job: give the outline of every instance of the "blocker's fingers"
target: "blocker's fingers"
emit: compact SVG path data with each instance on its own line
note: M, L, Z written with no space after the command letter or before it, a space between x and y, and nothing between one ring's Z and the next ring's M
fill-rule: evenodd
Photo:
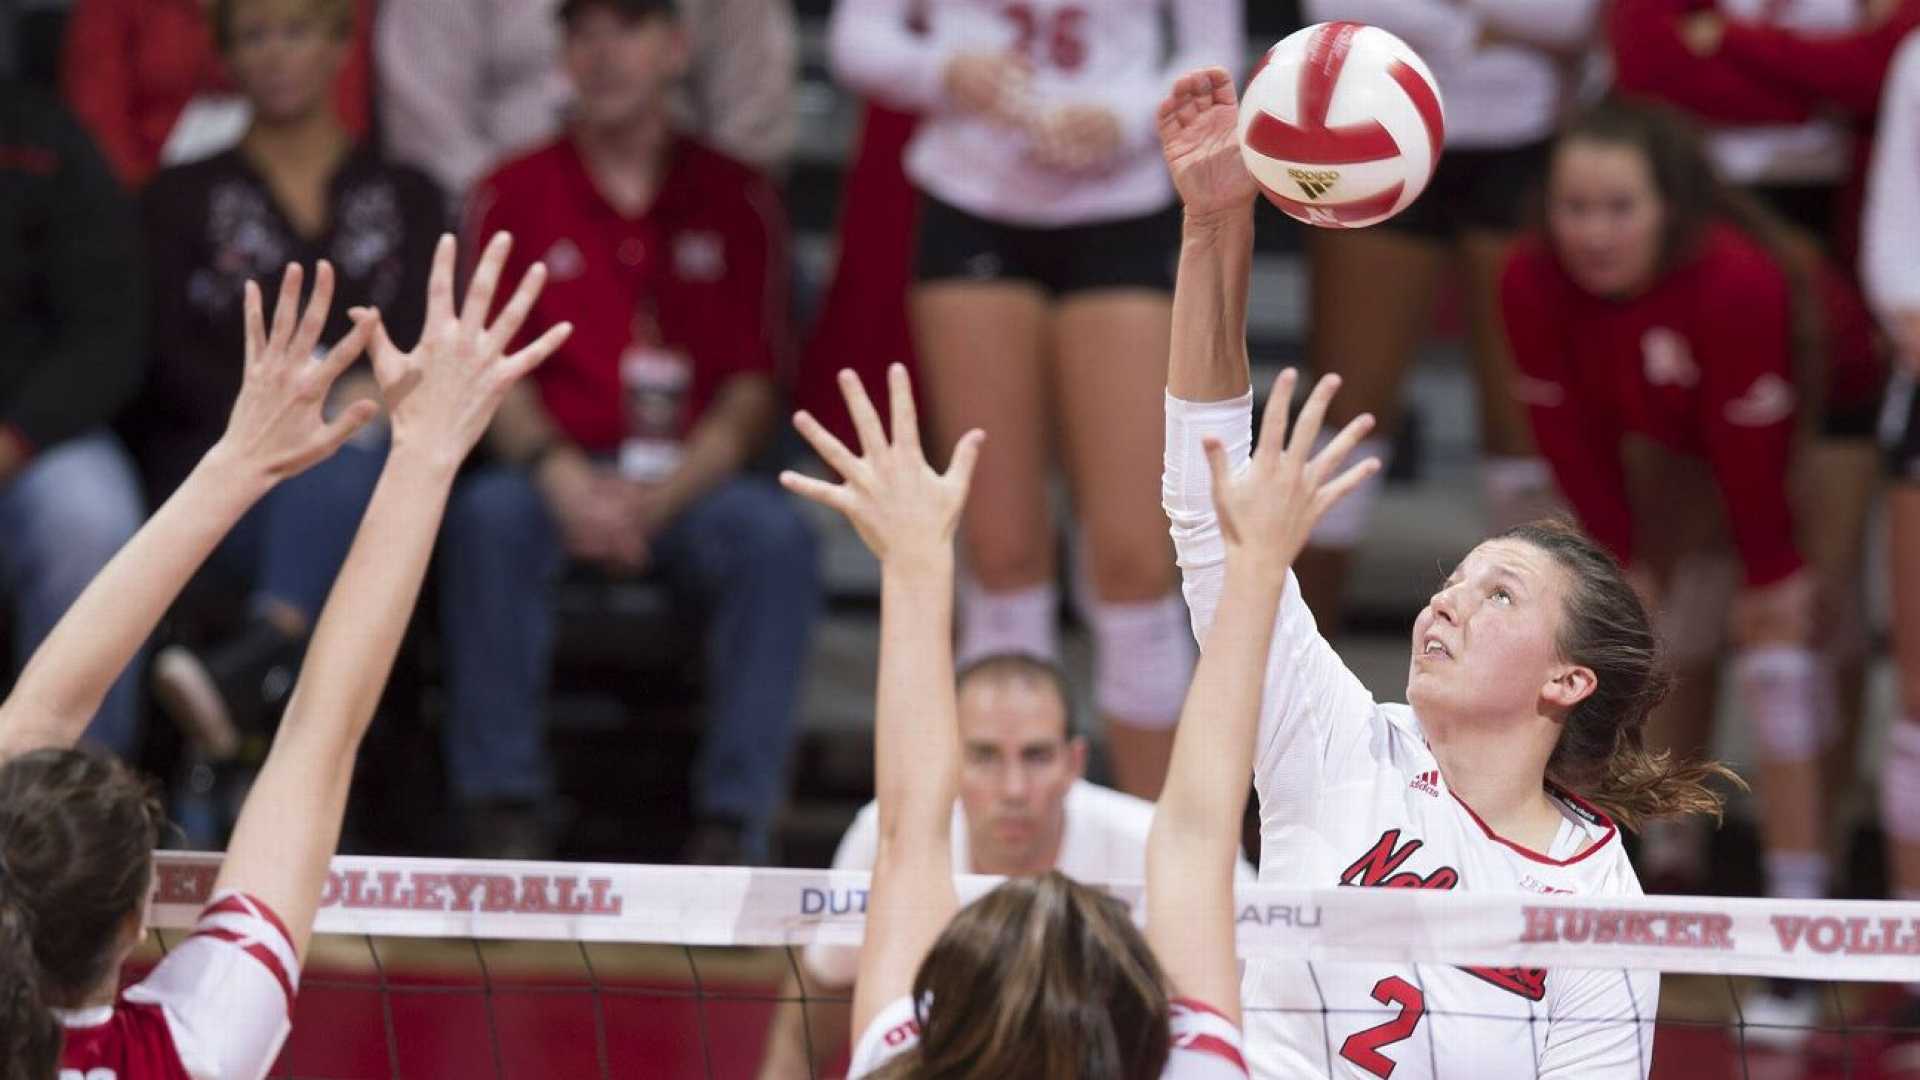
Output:
M1327 374L1318 380L1301 411L1286 451L1293 460L1304 463L1313 451L1313 446L1319 435L1330 401L1338 390L1342 381L1339 375Z
M916 454L921 453L920 434L917 422L917 415L910 379L903 364L895 363L889 366L887 373L892 423L893 444L896 448L912 450Z
M327 259L316 262L313 289L293 340L292 350L296 355L310 356L317 347L331 310L335 279L333 269Z
M782 472L779 477L782 486L794 494L846 514L848 495L843 485L833 484L788 470Z
M850 369L842 369L838 377L839 385L855 427L863 457L872 457L888 445L883 425L857 374Z
M442 234L436 246L431 266L427 298L426 326L431 327L440 322L455 315L453 294L454 290L456 244L452 234Z
M262 295L258 284L250 278L243 285L243 305L245 332L246 359L250 363L259 359L266 345Z
M322 360L322 375L329 385L356 360L366 348L380 322L377 312L359 309L352 329L337 342Z
M512 246L511 234L499 230L488 241L470 284L459 316L462 329L468 333L481 331L490 315L495 294Z
M796 430L815 451L824 462L843 478L853 478L859 467L859 461L840 439L818 422L809 412L802 410L795 414L793 420Z
M547 278L545 263L537 262L525 272L518 286L499 316L488 331L497 346L503 348L514 341L542 290Z
M1334 479L1321 487L1315 499L1315 515L1316 519L1328 509L1346 496L1361 483L1379 471L1380 459L1369 457L1351 466Z
M1316 483L1341 465L1362 439L1372 431L1375 425L1375 417L1368 412L1349 422L1308 464L1308 476Z
M986 438L984 431L976 428L966 433L956 445L946 475L958 483L963 493L970 491L971 481L982 445Z
M1297 383L1298 373L1296 369L1289 367L1282 370L1272 385L1261 427L1259 442L1260 457L1266 461L1276 460L1286 446L1292 397Z
M268 341L269 346L275 348L284 347L289 341L293 332L304 275L299 263L289 263L284 272L280 290L276 300L276 309L273 314Z

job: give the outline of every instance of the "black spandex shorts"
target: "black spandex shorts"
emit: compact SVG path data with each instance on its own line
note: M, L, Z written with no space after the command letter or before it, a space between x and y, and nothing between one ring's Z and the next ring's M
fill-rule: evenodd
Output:
M1403 213L1376 226L1435 240L1452 240L1467 231L1515 232L1525 225L1529 207L1545 175L1552 143L1544 140L1518 147L1489 150L1446 150L1427 188Z
M1136 287L1172 292L1179 240L1180 219L1177 205L1147 216L1079 226L1033 228L1005 225L981 218L930 197L923 197L915 272L917 281L1032 281L1055 297L1095 289Z

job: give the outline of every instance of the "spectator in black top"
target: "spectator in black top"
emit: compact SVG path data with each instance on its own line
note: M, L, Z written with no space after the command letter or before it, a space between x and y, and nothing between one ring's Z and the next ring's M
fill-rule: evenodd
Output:
M0 572L0 589L14 604L12 646L24 661L96 573L136 531L144 515L136 475L125 450L105 426L137 388L143 354L144 293L133 206L80 126L53 97L17 84L0 84ZM135 749L139 663L115 683L88 732L90 738L125 755Z
M154 499L165 498L221 433L240 384L243 363L241 285L246 278L268 280L285 264L329 262L337 280L332 320L321 340L324 349L349 329L348 310L377 305L395 339L404 343L417 336L434 243L446 226L443 197L423 174L382 161L371 148L355 145L332 107L332 86L350 48L353 8L349 0L214 0L215 35L237 85L252 106L252 125L238 147L212 158L159 172L143 196L154 279L153 370L133 428ZM231 758L259 745L291 682L305 637L344 558L386 453L384 429L376 423L331 459L274 490L215 554L214 571L250 589L250 622L236 638L200 652L170 645L155 657L155 685L161 704L213 760ZM343 377L333 405L378 391L365 371Z

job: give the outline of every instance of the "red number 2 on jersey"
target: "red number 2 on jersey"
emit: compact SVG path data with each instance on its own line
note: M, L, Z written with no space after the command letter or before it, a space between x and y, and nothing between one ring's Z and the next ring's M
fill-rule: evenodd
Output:
M1340 1056L1380 1078L1390 1077L1397 1063L1380 1053L1381 1048L1411 1037L1424 1014L1424 995L1419 989L1396 975L1379 980L1370 995L1382 1004L1397 1004L1401 1008L1398 1016L1384 1023L1352 1034L1342 1044Z
M1005 16L1015 25L1018 35L1014 49L1039 65L1045 64L1066 72L1074 72L1085 62L1087 54L1085 35L1088 12L1082 7L1071 5L1061 7L1052 14L1051 26L1043 26L1046 16L1027 3L1012 3L1004 9ZM1046 42L1044 52L1040 47L1043 36Z

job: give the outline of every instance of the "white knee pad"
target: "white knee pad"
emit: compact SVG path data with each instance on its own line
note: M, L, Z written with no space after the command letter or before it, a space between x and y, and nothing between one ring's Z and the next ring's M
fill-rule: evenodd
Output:
M1328 509L1311 532L1309 542L1311 546L1351 551L1363 539L1392 457L1392 443L1384 437L1374 436L1360 441L1340 468L1348 467L1370 457L1379 459L1381 468ZM1322 431L1315 441L1315 454L1325 447L1338 432Z
M1745 716L1758 750L1768 759L1781 762L1805 762L1818 756L1828 741L1833 712L1831 678L1817 652L1801 646L1764 646L1739 651L1734 658L1733 675L1741 713Z
M1904 843L1920 842L1920 716L1910 716L1891 725L1883 753L1879 784L1879 798L1882 828L1891 838Z
M1128 604L1097 602L1091 605L1091 624L1096 647L1093 699L1101 715L1134 727L1165 731L1176 725L1196 663L1196 651L1184 602L1176 592L1159 600Z
M1557 504L1556 488L1550 467L1544 458L1531 456L1490 456L1483 459L1479 467L1483 508L1489 533L1498 533L1551 513Z
M1676 565L1661 600L1661 608L1656 617L1656 625L1670 664L1680 670L1701 666L1718 656L1726 644L1728 615L1742 578L1742 567L1734 556L1717 552L1684 556Z
M988 656L1013 653L1057 661L1058 594L1054 584L1046 583L1008 591L988 591L969 578L963 578L958 586L959 631L955 654L956 665L962 667Z

